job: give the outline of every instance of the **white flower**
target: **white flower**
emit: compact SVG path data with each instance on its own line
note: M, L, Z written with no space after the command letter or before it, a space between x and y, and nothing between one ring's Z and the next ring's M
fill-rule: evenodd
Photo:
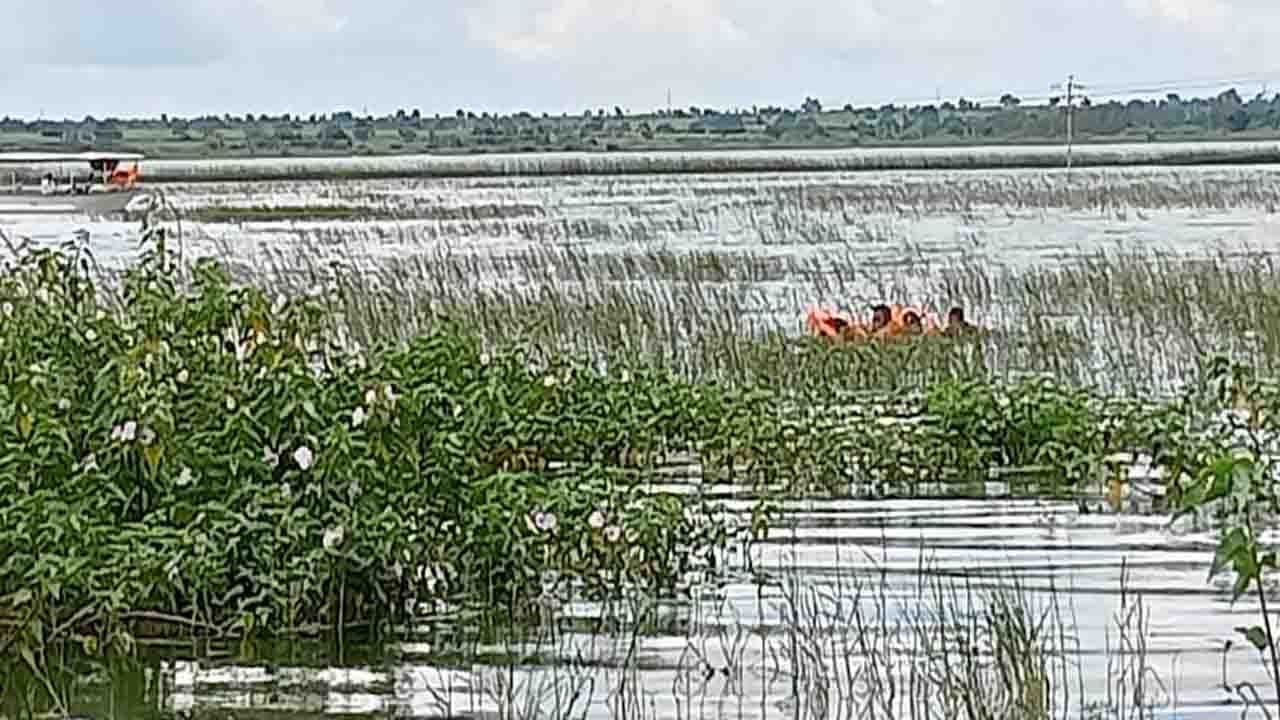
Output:
M543 382L544 387L548 388L552 388L556 385L557 381L556 376L549 374L544 377Z
M144 445L148 446L152 444L156 438L155 432L150 427L144 427L140 434L140 442Z
M100 468L96 459L96 455L92 453L86 456L82 462L82 469L87 472L91 471L95 471Z
M279 456L272 448L268 447L263 450L263 463L270 467L274 468L279 464Z
M312 466L314 459L312 451L307 446L299 446L292 455L295 462L301 470L306 471Z
M378 395L374 389L369 389L365 394L364 398L365 404L371 407L376 405Z
M51 297L47 289L41 286L36 292L36 299L42 304L49 304L51 301Z
M533 517L533 523L536 530L543 532L551 532L555 530L558 524L558 520L553 513L542 511L537 511Z
M86 331L85 336L86 340L90 342L95 342L98 337L96 331L91 328Z
M194 479L192 471L189 467L184 466L181 470L176 480L176 484L181 487L184 487L190 485Z
M611 525L604 530L604 536L607 541L611 543L616 543L622 538L622 529L616 525Z
M65 412L71 408L71 404L70 400L66 398L63 398L58 401L57 406L60 411Z
M327 529L324 532L322 541L324 549L331 551L343 543L345 533L342 527L338 527Z
M482 366L488 366L491 361L491 356L487 353L482 353L479 359Z
M176 377L177 384L186 384L189 380L189 374L188 370L184 368L185 369L180 370Z
M97 322L101 322L106 319L106 313L100 309L95 312L95 319Z
M351 420L353 428L359 428L365 423L367 416L363 407L358 407L353 411Z
M130 442L135 439L137 432L137 423L134 421L128 421L121 425L119 439L124 442Z
M234 411L236 407L236 402L234 398L228 395L225 399L225 406L228 411Z
M604 513L599 510L595 510L589 515L588 522L589 526L594 530L600 530L606 523L606 518Z
M626 384L631 381L631 376L629 371L624 369L622 372L620 377L621 383Z
M397 401L398 397L391 385L384 386L384 394L386 398L389 403L393 404Z
M4 302L2 306L0 306L0 311L2 311L5 317L12 317L14 310L14 308L12 304L8 302Z

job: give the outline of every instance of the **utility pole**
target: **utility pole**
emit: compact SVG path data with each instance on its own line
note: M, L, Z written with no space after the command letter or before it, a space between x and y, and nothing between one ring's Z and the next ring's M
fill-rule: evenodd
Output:
M1074 74L1069 74L1065 85L1057 84L1052 85L1050 89L1065 89L1066 115L1066 167L1069 180L1073 157L1074 116L1075 102L1075 91L1085 89L1084 85L1076 82Z

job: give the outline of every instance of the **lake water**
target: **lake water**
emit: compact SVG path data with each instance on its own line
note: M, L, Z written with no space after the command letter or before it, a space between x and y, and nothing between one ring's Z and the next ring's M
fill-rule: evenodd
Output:
M901 681L894 717L908 717L907 678L917 677L917 692L938 699L923 683L927 662L936 671L941 655L921 648L921 638L990 605L993 595L1004 591L1037 614L1052 642L1065 649L1065 666L1050 669L1067 677L1066 716L1078 717L1080 700L1113 708L1097 717L1139 716L1122 708L1123 666L1144 668L1149 717L1239 717L1241 709L1221 687L1225 668L1230 683L1253 682L1266 693L1266 668L1240 642L1223 652L1235 626L1256 623L1257 607L1247 599L1232 607L1222 589L1205 581L1213 533L1139 513L1081 512L1077 504L1030 500L908 500L795 502L787 507L779 528L749 552L731 565L726 584L701 590L701 601L663 609L673 629L639 638L593 635L581 627L523 648L538 660L463 664L438 657L450 649L417 637L394 645L390 659L339 663L269 658L269 662L157 660L150 665L151 703L133 706L156 714L193 711L204 717L304 717L348 715L409 717L492 716L541 708L542 717L561 717L572 694L581 692L574 716L705 717L863 717L884 698L855 674L873 658ZM553 611L564 620L600 617L605 608L571 603ZM787 650L798 646L814 648L816 654L793 663ZM726 509L745 508L750 499L725 499ZM514 654L512 647L481 648L497 656ZM793 692L794 668L802 669L801 693Z
M1035 499L814 500L791 507L769 537L736 558L724 585L703 588L701 602L665 609L676 629L633 639L567 632L539 649L541 661L518 666L444 663L439 647L417 637L400 643L387 660L334 662L155 659L148 679L153 691L123 715L86 690L84 710L97 717L193 712L202 717L257 717L498 715L504 708L542 706L546 717L562 716L576 690L575 717L862 717L886 694L867 678L899 678L896 697L929 697L943 656L920 645L958 617L974 617L1002 587L1062 627L1067 695L1058 702L1063 713L1079 717L1082 701L1110 706L1102 717L1138 717L1119 697L1136 682L1123 669L1140 666L1154 717L1241 717L1241 703L1221 686L1249 681L1268 696L1267 669L1232 629L1258 622L1253 600L1230 604L1227 589L1206 581L1214 533L1147 513L1139 492L1124 512ZM1069 180L1059 171L852 173L219 183L164 186L169 202L188 212L204 207L372 206L394 220L183 223L182 243L189 256L227 252L245 267L294 252L379 262L448 251L493 259L538 249L618 256L656 250L744 251L777 263L784 272L756 279L780 317L793 317L809 304L877 293L877 277L889 274L900 293L923 292L935 267L959 260L1012 269L1050 265L1099 250L1157 249L1196 256L1246 246L1272 254L1280 247L1280 167L1078 170ZM101 263L118 266L136 254L137 226L72 218L0 218L3 232L51 246L84 228ZM851 279L836 293L805 270L839 253L830 273ZM529 283L528 268L493 263L498 283ZM907 703L887 716L936 717L943 706L917 707ZM1145 638L1145 650L1121 649L1121 625ZM555 610L566 617L600 615L601 608L572 605ZM740 510L750 499L726 496L726 510ZM1143 608L1146 632L1136 633L1134 607ZM858 674L868 663L882 672Z

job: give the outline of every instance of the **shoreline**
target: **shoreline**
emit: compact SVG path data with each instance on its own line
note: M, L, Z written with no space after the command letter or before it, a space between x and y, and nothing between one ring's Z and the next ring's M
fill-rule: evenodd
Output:
M984 145L974 146L823 149L805 150L718 150L507 153L455 155L425 155L225 158L183 160L167 159L145 160L141 169L144 182L157 183L400 179L405 178L450 178L661 175L736 173L879 172L932 170L967 171L1026 169L1066 170L1066 146L1034 145ZM1183 142L1092 144L1074 146L1072 153L1072 169L1280 164L1280 141L1199 141ZM28 172L40 172L43 166L33 166Z

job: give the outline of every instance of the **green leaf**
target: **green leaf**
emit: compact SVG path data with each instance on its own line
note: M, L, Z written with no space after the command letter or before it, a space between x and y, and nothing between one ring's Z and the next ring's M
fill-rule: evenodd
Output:
M1235 581L1233 585L1233 589L1232 602L1235 602L1248 591L1249 586L1254 579L1252 575L1242 573L1238 573Z
M1207 579L1211 580L1230 564L1234 564L1235 557L1248 543L1246 535L1242 529L1236 528L1223 535L1216 550Z
M1266 650L1270 645L1269 639L1265 630L1259 626L1246 627L1242 626L1238 626L1233 629L1242 635L1260 652Z

